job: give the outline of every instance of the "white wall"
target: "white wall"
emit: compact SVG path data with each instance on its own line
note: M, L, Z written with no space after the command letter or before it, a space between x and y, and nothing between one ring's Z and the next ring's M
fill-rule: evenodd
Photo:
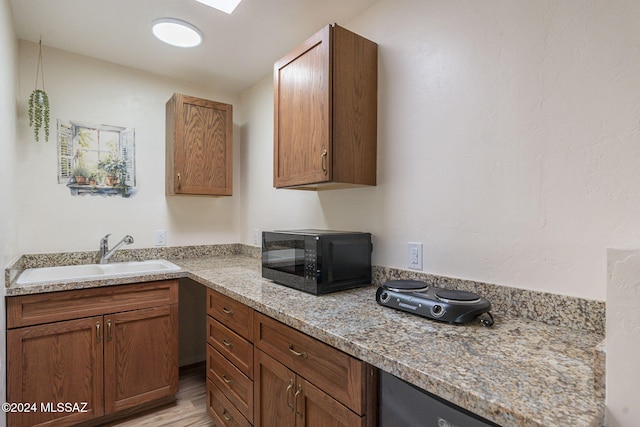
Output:
M242 243L254 244L255 229L259 232L266 230L326 227L318 197L316 192L280 189L273 188L273 78L268 76L243 94L241 100L243 121L241 125L241 160L242 226Z
M5 267L18 254L17 231L17 220L15 178L16 142L15 138L16 130L16 88L15 83L17 76L17 42L13 26L11 8L8 0L1 0L0 5L0 50L3 54L3 59L0 64L0 153L0 197L0 272L4 272ZM0 340L3 348L6 341L6 331L4 295L4 273L0 282ZM0 354L0 377L3 385L0 389L0 402L6 402L6 389L3 382L6 377L6 354L4 350ZM6 417L4 413L0 413L0 427L6 426Z
M56 183L55 142L35 144L27 124L25 104L34 82L37 54L35 44L21 42L17 159L19 253L95 249L100 236L111 231L116 239L135 230L136 247L152 246L154 229L167 229L168 245L254 241L254 231L276 228L315 227L368 230L374 234L374 264L405 268L408 240L424 243L424 272L596 299L605 300L606 248L638 246L640 219L640 169L635 166L640 153L636 100L640 91L636 81L640 70L640 28L636 24L640 3L628 0L602 2L510 1L381 0L354 20L343 25L379 43L378 187L316 193L272 189L273 108L271 75L240 96L191 85L45 47L45 73L52 104L52 120L59 118L136 127L139 193L130 199L70 196L67 188ZM235 196L221 199L164 196L164 103L174 91L235 103Z
M271 193L272 159L272 84L269 76L244 95L242 105L255 112L246 116L248 132L243 132L243 168L257 188L249 192L243 240L250 243L252 229L323 224L333 228L369 230L375 235L374 264L406 268L407 241L423 241L425 272L601 300L606 298L606 247L637 245L640 240L640 138L639 125L640 25L640 3L633 0L585 2L537 1L533 2L454 0L382 0L345 26L379 44L378 187L292 195L286 190Z
M188 84L47 47L43 48L45 83L51 105L51 137L49 142L36 143L29 127L26 107L29 95L34 88L38 52L36 44L20 40L18 132L18 168L17 186L19 194L19 253L53 252L81 250L97 250L100 236L112 232L112 244L126 234L133 235L135 242L130 248L155 246L154 230L166 229L168 246L239 242L239 198L237 189L232 197L218 198L190 196L165 197L165 102L176 92L234 104L234 123L241 119L238 105L239 95L210 89L207 84L198 85ZM72 197L67 186L57 183L56 119L135 128L137 167L137 193L130 198L91 196ZM235 166L234 186L239 189L239 127L234 128Z

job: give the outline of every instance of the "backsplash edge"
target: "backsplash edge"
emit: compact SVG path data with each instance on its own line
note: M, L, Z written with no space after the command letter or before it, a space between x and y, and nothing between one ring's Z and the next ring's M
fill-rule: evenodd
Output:
M487 283L464 279L433 275L428 273L374 265L372 269L372 285L379 286L390 280L420 280L442 288L463 290L474 292L488 299L492 304L492 312L520 317L552 325L584 330L605 336L605 302ZM245 255L260 261L261 253L261 246L233 243L229 244L146 248L136 249L122 249L115 254L112 260L116 262L163 258L172 259L180 259L211 256ZM23 255L5 269L5 281L6 287L16 278L18 273L24 269L60 265L88 264L96 262L97 251L33 254Z

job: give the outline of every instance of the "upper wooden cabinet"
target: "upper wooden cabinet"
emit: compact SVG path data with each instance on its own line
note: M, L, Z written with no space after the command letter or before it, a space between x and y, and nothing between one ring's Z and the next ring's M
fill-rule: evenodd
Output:
M377 116L377 44L334 24L325 27L276 63L274 69L274 186L309 189L341 188L376 184Z
M226 196L232 195L233 133L232 105L207 100L175 93L166 104L166 195L180 194Z

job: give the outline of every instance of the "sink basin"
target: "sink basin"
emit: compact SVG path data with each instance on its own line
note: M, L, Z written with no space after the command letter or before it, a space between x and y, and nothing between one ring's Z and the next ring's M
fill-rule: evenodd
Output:
M124 274L138 274L157 273L180 270L180 267L168 261L161 259L152 260L116 263L108 264L94 264L50 267L36 268L27 269L17 278L17 285L32 284L41 282L71 280L79 280Z

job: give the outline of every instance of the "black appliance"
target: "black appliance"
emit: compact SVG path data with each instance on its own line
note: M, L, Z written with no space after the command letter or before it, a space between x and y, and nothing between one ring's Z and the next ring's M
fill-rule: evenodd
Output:
M379 371L379 427L499 427L498 425L404 381L384 371Z
M371 283L371 258L372 246L370 233L307 229L302 230L266 231L262 233L262 277L272 280L277 283L306 292L317 295L368 285Z
M479 319L484 326L492 326L494 317L490 314L491 303L486 299L472 292L439 288L422 281L412 280L395 280L386 282L383 286L379 287L376 293L376 301L381 305L416 314L431 319L457 324L469 322L486 313L487 314Z

